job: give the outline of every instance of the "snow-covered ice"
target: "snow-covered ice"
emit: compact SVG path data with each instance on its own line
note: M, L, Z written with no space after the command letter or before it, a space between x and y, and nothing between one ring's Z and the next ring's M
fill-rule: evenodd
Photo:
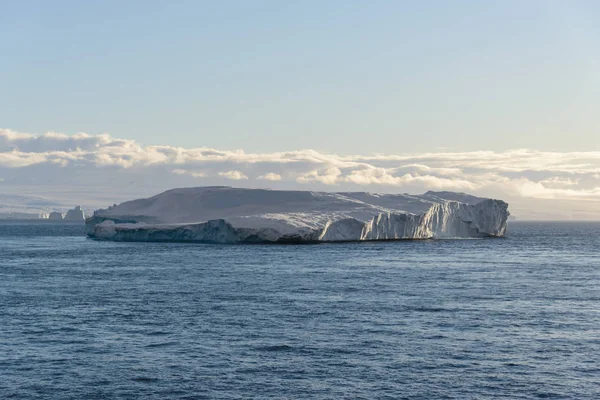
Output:
M196 187L170 190L149 198L130 201L106 209L98 210L86 221L87 233L92 238L123 241L186 241L220 243L253 242L311 242L449 238L499 237L505 235L508 213L508 204L501 200L485 199L461 193L430 191L421 195L368 193L364 192L337 192L286 191L222 187Z

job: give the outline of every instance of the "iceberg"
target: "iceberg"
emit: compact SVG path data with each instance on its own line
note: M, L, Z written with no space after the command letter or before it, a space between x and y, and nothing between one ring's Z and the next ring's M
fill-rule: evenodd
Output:
M81 206L76 206L75 208L68 210L64 218L65 221L79 221L83 222L85 220L85 216Z
M59 221L63 221L63 217L62 213L55 211L53 212L51 212L48 217L49 220Z
M197 187L173 189L149 198L133 200L96 211L86 221L86 230L89 237L105 240L126 241L163 241L225 243L300 243L389 240L500 237L505 235L509 213L507 203L501 200L481 198L462 193L429 191L421 195L368 193L364 192L337 192L289 191L224 187Z

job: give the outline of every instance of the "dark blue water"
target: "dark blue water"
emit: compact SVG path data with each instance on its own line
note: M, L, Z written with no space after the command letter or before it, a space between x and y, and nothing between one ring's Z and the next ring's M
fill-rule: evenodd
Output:
M0 398L81 399L127 398L154 399L268 399L385 399L557 398L600 399L600 223L513 223L506 239L335 244L294 246L115 243L87 240L80 225L1 223L0 232Z

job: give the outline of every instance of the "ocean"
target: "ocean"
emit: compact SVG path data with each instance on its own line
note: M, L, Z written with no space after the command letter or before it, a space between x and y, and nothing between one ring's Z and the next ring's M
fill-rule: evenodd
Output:
M566 222L510 222L507 238L471 240L438 240L302 245L221 245L166 243L119 243L88 240L80 224L0 222L0 399L508 399L600 399L600 223Z

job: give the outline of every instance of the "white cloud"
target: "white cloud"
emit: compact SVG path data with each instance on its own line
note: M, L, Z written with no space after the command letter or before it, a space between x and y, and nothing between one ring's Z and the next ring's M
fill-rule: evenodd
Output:
M260 185L259 181L269 181L274 187L319 190L367 190L418 193L431 189L465 191L475 194L509 198L513 201L545 199L585 202L600 201L600 152L545 152L528 149L519 149L501 152L485 151L405 154L339 155L309 150L263 153L248 153L242 150L221 150L204 147L190 149L170 146L144 146L132 140L114 138L107 134L93 135L82 133L71 135L53 132L35 135L0 128L0 173L4 177L3 189L18 182L27 182L32 185L55 185L60 183L84 187L101 182L112 188L116 179L132 191L151 187L164 188L198 184L197 178L202 178L202 184L218 185L232 179L247 186Z
M272 181L278 181L282 180L282 176L276 173L270 172L268 173L267 173L258 177L257 179Z
M180 169L174 169L173 168L172 173L179 175L186 175L191 176L197 178L202 178L207 176L205 172L199 171L191 171Z
M554 176L550 178L543 180L539 182L548 188L554 188L569 187L576 186L580 183L580 179L575 179L559 177Z
M249 178L246 175L239 171L235 170L233 170L229 171L219 172L218 175L225 178L233 180L245 180Z
M596 187L588 189L578 189L554 188L548 187L542 182L533 182L526 179L522 179L521 184L517 186L520 194L525 197L544 199L576 199L589 200L600 199L600 187Z
M318 182L327 185L335 185L339 183L342 173L340 169L336 167L330 167L323 170L313 170L299 176L296 180L300 183L307 183Z

